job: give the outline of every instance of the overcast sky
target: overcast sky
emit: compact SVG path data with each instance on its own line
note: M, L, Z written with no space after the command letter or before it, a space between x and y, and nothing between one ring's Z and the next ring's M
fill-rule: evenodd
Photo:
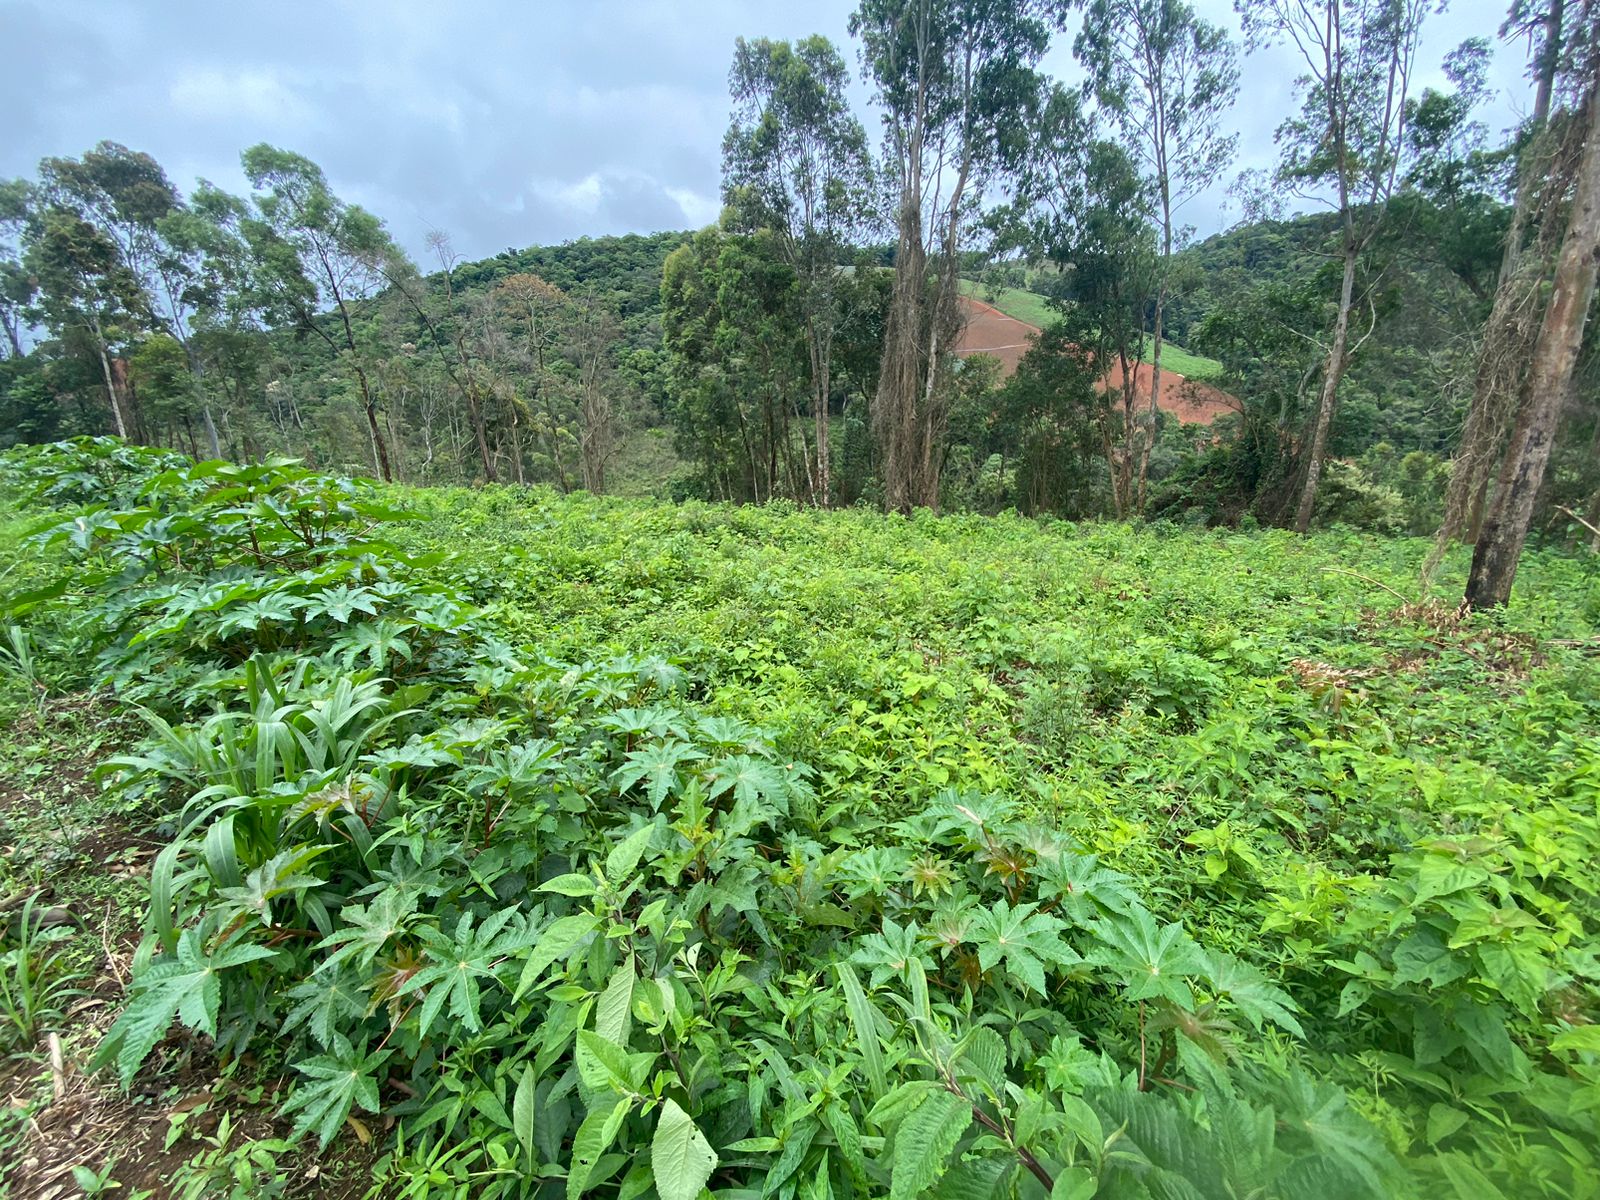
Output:
M845 27L855 0L683 0L589 0L588 4L514 0L0 0L0 176L30 175L43 155L76 155L107 138L153 154L185 191L200 177L243 191L238 151L261 140L298 151L322 165L338 193L375 211L413 253L420 253L428 230L443 229L466 258L587 235L698 227L716 219L721 139L727 120L726 74L736 36L800 37L817 31L834 39L855 62ZM1241 166L1270 166L1273 130L1290 107L1296 60L1282 50L1250 58L1234 121L1242 136ZM1432 18L1424 39L1422 84L1443 82L1437 67L1445 52L1470 35L1495 37L1505 0L1456 0L1446 16ZM1528 108L1522 46L1496 43L1493 82L1499 94L1486 120L1496 134ZM1182 214L1203 236L1231 223L1221 182ZM1067 38L1060 38L1046 65L1061 78L1076 78ZM1196 0L1204 15L1238 29L1228 0Z

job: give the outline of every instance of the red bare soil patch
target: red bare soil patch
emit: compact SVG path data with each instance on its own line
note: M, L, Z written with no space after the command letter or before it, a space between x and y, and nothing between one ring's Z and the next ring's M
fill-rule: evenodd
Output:
M1009 316L989 305L968 297L960 297L961 304L967 321L957 342L956 355L963 357L982 353L998 359L1002 365L1002 377L1009 377L1016 370L1021 358L1031 346L1034 338L1040 331L1038 327Z
M985 354L1000 360L1002 378L1011 376L1040 330L1035 326L1012 317L987 304L970 297L961 297L961 304L967 320L956 346L957 356ZM1159 408L1182 423L1209 425L1225 413L1241 411L1239 402L1229 394L1199 380L1191 380L1169 369L1163 369ZM1148 405L1154 371L1149 364L1139 364L1135 372L1134 386L1137 407ZM1107 374L1107 388L1121 388L1123 376L1119 364Z
M1199 380L1190 379L1164 367L1162 374L1161 394L1158 402L1160 410L1178 418L1184 424L1210 424L1225 413L1242 411L1238 401L1230 395ZM1150 364L1140 363L1135 368L1134 388L1138 407L1147 406L1152 388L1153 370ZM1121 388L1123 376L1119 363L1108 372L1106 383L1109 388Z

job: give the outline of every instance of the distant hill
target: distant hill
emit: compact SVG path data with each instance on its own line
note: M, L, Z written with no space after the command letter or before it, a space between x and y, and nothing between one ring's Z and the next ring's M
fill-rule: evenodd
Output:
M461 264L453 272L457 285L468 290L487 289L511 274L534 274L565 291L579 293L591 291L609 299L620 317L625 338L633 349L654 348L660 337L654 321L659 314L662 271L665 258L694 235L687 231L671 231L645 235L635 234L580 239L557 245L510 249L490 258Z

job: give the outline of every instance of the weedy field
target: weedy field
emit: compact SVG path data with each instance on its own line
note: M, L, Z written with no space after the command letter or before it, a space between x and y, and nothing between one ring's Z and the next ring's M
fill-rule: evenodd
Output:
M16 1197L53 1194L479 1196L667 1200L841 1197L1582 1197L1600 1194L1600 574L1593 561L1529 554L1508 612L1467 617L1416 589L1422 543L1331 532L1317 535L611 501L508 488L477 492L374 489L281 464L224 467L91 442L9 453L0 552L7 604L3 810L7 936L0 980L10 1106L0 1125L0 1177Z

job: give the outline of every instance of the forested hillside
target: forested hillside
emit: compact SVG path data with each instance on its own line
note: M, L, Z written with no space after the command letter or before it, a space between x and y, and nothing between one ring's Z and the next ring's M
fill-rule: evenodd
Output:
M1239 82L1235 49L1217 29L1189 14L1195 43L1170 65L1202 89L1157 145L1146 143L1151 109L1121 65L1135 52L1107 8L1075 45L1094 86L1082 96L1036 74L1011 127L941 130L973 154L999 152L912 245L883 189L916 177L891 104L881 153L844 99L845 61L826 41L740 43L730 81L734 113L724 145L724 217L710 230L588 239L461 263L442 232L412 264L375 217L335 197L315 163L265 145L242 156L252 193L234 197L202 183L185 195L151 157L109 142L4 186L6 357L0 365L0 416L14 441L108 432L201 455L247 460L279 452L343 470L421 483L506 481L676 497L1121 516L1147 513L1209 523L1344 523L1382 531L1477 530L1489 475L1510 425L1506 388L1488 362L1526 362L1535 329L1507 268L1525 242L1551 272L1582 142L1585 40L1575 34L1535 63L1557 106L1496 147L1481 122L1488 44L1469 38L1446 62L1451 89L1392 96L1361 128L1391 147L1383 162L1330 167L1312 152L1316 112L1307 108L1272 180L1241 178L1246 221L1194 243L1173 212L1236 153L1224 123ZM1600 367L1592 337L1580 338L1528 520L1533 535L1581 540L1600 519ZM1047 332L1014 376L956 357L964 294L983 297ZM1215 426L1187 431L1157 396L1203 377L1238 411ZM1017 10L1015 64L1023 70L1047 29L1025 4ZM1332 211L1285 215L1284 194L1348 197ZM1418 25L1396 29L1385 68L1401 81ZM1538 194L1520 159L1561 166ZM1466 444L1472 466L1453 475L1450 460ZM928 292L903 273L922 262Z

